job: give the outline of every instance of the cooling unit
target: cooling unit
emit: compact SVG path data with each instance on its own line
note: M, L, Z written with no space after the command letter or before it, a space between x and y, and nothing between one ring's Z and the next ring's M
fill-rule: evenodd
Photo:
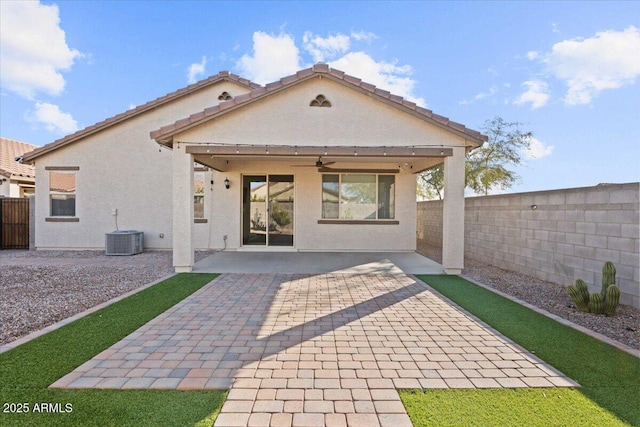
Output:
M143 251L143 237L144 233L140 231L130 230L124 230L120 231L116 231L105 234L105 255L132 255L140 253Z

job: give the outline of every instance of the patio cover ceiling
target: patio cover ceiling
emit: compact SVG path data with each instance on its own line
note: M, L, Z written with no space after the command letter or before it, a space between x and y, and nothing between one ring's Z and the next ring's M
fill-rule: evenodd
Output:
M227 171L233 161L279 161L312 166L320 157L324 163L335 162L331 167L319 168L320 172L338 172L357 171L367 167L365 166L349 167L348 164L359 163L388 163L391 171L399 169L413 173L417 173L442 163L445 157L453 155L452 149L447 147L419 146L394 146L390 147L370 146L292 146L241 145L188 144L185 148L186 152L193 155L195 161L213 169L223 172ZM341 169L341 164L348 166ZM176 145L182 143L175 141Z

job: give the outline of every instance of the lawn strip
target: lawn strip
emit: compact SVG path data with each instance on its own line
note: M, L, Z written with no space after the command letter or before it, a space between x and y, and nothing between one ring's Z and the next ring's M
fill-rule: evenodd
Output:
M596 404L575 389L561 388L528 388L526 389L487 389L465 390L456 389L438 390L403 390L399 393L415 427L428 426L446 427L451 426L493 426L497 427L510 426L544 427L555 426L589 427L598 426L627 426L612 414Z
M205 285L214 279L217 275L188 273L177 275L129 297L0 355L0 403L29 403L30 412L26 414L0 412L0 425L68 425L118 425L145 426L168 425L193 425L217 412L224 401L225 391L168 391L146 390L125 391L113 390L64 390L46 389L50 384L117 342ZM53 413L34 413L35 405L40 403L60 404L59 408L71 403L72 411Z
M625 421L633 425L640 425L640 388L638 384L640 376L640 359L533 311L481 287L473 284L459 277L446 276L424 275L419 278L450 299L497 330L575 380L582 386L579 391L587 397Z

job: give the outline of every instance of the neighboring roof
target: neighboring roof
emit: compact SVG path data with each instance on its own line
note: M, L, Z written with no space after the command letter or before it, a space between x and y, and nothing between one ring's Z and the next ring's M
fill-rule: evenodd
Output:
M193 93L203 88L222 81L231 81L251 89L257 88L262 86L227 71L222 71L217 74L173 92L167 94L127 111L87 127L28 153L23 156L23 162L30 163L38 157L42 155L79 140L123 121L131 118L189 94Z
M305 69L263 87L259 87L248 93L243 94L168 125L150 133L151 138L164 145L171 146L173 135L196 126L290 87L319 76L327 78L363 93L418 117L434 125L459 135L474 142L479 145L488 140L488 137L463 125L450 120L403 98L365 82L358 78L348 75L341 71L332 69L326 64L316 64L312 67Z
M14 176L30 177L31 178L35 177L35 168L32 166L19 163L14 160L18 157L22 157L26 153L38 148L38 146L6 138L0 137L0 174L7 177Z

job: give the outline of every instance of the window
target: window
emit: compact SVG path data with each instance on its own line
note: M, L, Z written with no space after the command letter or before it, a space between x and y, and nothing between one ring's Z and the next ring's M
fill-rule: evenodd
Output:
M361 220L394 219L395 215L395 177L391 175L363 174L324 174L322 180L322 219Z
M50 194L50 215L53 217L76 217L76 171L70 171L52 170L49 172Z
M205 172L194 172L194 219L200 219L204 218L204 190Z

